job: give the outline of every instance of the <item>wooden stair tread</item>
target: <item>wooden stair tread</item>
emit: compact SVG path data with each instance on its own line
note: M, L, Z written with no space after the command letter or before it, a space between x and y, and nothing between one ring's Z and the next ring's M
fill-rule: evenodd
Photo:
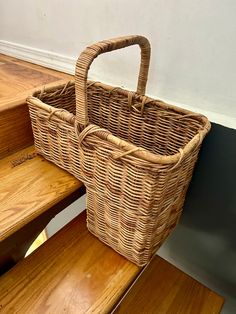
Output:
M2 276L0 279L0 313L54 313L109 313L112 308L139 273L141 269L121 256L89 233L86 227L86 214L83 212L35 251Z
M0 274L5 272L21 259L24 258L25 254L32 243L55 215L68 206L82 195L86 191L80 182L62 170L47 162L42 162L42 158L39 156L20 165L12 169L11 161L31 152L33 148L26 148L33 145L33 137L28 107L26 103L26 97L44 86L51 87L66 83L74 77L70 75L7 56L0 54L0 170L0 199L1 203L0 212Z
M62 80L70 80L73 76L54 70L50 69L21 60L8 56L0 54L0 78L1 76L0 85L0 108L5 105L8 100L13 101L20 98L25 99L29 92L34 89L46 84Z
M163 259L157 256L155 256L148 266L114 311L115 314L122 313L136 314L137 313L154 313L197 314L214 314L219 313L225 300L220 296L178 269Z
M76 179L70 174L39 156L34 157L33 159L27 160L21 164L14 167L12 165L12 161L17 160L23 156L34 152L34 146L31 146L0 160L0 197L1 201L0 214L0 242L15 232L69 195L73 192L82 187L82 183Z

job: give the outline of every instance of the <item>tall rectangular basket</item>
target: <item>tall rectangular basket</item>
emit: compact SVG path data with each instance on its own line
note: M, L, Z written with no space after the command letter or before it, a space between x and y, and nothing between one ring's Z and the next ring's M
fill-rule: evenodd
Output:
M210 128L210 123L206 117L145 96L150 57L150 45L147 39L141 36L128 36L99 42L85 49L77 60L75 82L36 92L28 101L36 149L44 157L72 174L87 186L87 225L89 230L102 241L133 262L141 266L146 264L176 225L181 213L186 193L202 141ZM137 43L141 49L141 62L137 92L131 91L97 82L87 81L87 74L92 61L100 54L129 46Z

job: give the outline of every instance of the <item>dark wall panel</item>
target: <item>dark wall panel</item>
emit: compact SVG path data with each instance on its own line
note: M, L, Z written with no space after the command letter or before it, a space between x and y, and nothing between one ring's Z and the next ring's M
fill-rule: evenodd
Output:
M190 186L187 195L182 217L178 226L163 246L158 253L169 260L207 285L217 290L224 295L236 298L236 130L230 129L213 123L211 131L204 141ZM236 302L235 304L235 314L236 312Z

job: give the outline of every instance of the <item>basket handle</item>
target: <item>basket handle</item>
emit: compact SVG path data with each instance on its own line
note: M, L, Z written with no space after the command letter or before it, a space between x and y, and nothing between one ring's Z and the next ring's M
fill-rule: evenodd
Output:
M91 64L96 57L101 54L133 45L138 44L141 50L141 61L139 75L138 80L137 93L141 94L145 94L145 92L148 74L150 59L150 55L151 51L150 44L147 38L137 35L130 36L126 36L103 41L99 42L88 47L82 52L78 59L76 64L75 77L76 103L76 119L79 124L85 128L88 124L87 95L87 75Z

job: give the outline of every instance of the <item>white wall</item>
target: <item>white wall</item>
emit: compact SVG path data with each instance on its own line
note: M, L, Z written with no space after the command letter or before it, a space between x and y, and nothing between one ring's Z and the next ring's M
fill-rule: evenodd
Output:
M84 47L99 40L127 34L142 34L148 37L152 44L152 54L151 69L147 93L153 95L179 103L189 105L197 111L210 115L211 120L236 128L236 90L235 86L236 76L236 20L235 16L236 8L236 0L204 0L200 1L178 0L127 1L121 0L102 0L98 1L86 0L20 0L0 1L0 39L6 41L20 44L53 52L70 57L77 57ZM93 78L119 85L123 85L131 88L135 87L139 54L137 48L130 48L124 53L115 53L106 57L102 56L95 62L91 72Z
M53 235L64 226L79 214L86 208L86 195L84 195L81 197L66 208L58 214L51 220L46 229L48 237L50 237Z

